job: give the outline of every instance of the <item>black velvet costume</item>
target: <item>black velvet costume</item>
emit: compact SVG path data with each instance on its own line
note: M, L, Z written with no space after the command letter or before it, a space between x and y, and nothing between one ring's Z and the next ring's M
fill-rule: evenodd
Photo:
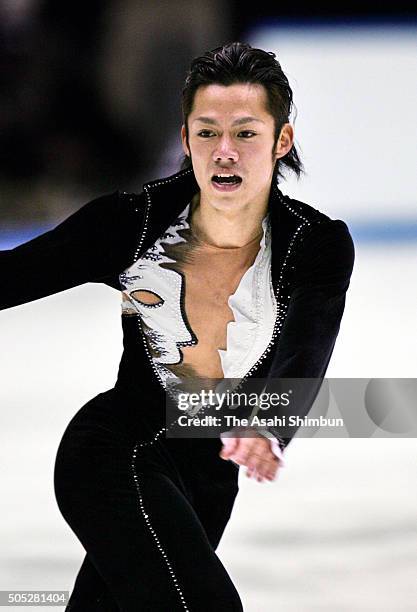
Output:
M55 491L60 509L87 552L67 610L84 612L149 610L153 612L231 610L242 610L240 599L229 576L214 552L228 521L237 492L238 466L218 457L222 442L217 439L164 439L165 393L154 372L137 316L122 317L124 349L115 386L89 401L71 420L60 444L55 469ZM144 253L174 220L199 189L192 170L184 170L171 177L148 183L140 195L117 192L92 200L50 231L13 249L0 252L0 310L38 299L88 282L103 283L120 291L119 275ZM272 281L279 310L270 346L247 374L249 378L324 378L340 326L354 261L354 246L345 222L331 219L311 206L283 195L273 184L268 205L272 232ZM320 385L298 410L299 416L305 416ZM290 440L275 429L270 429L284 449Z

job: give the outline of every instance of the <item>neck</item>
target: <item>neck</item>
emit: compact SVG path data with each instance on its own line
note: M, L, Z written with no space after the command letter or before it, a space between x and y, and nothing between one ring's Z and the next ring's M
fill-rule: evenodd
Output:
M251 242L254 238L262 234L262 221L267 214L268 202L263 206L256 209L248 208L237 212L236 214L232 214L228 211L223 211L215 208L209 204L205 204L204 198L201 198L201 192L198 192L194 197L191 204L191 224L195 231L206 243L223 248L238 247L244 246Z

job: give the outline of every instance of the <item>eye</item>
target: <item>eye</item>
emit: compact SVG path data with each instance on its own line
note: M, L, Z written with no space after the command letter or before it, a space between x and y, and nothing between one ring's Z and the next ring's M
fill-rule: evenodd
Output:
M200 130L202 131L198 132L198 136L202 136L200 137L205 138L211 137L209 136L213 134L213 132L209 130Z
M252 131L248 130L244 130L240 132L239 132L238 136L241 135L245 135L242 137L246 138L250 138L256 135L256 133Z

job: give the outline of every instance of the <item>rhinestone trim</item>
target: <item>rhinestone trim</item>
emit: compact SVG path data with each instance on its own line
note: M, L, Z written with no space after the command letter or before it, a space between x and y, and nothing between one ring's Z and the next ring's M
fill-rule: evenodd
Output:
M288 196L282 196L278 190L277 194L279 201L294 215L300 218L302 222L295 231L292 237L279 274L276 293L277 315L270 343L261 356L242 379L236 388L237 390L268 355L272 348L284 322L289 303L290 295L281 295L284 288L284 277L294 244L306 226L312 225L301 213L290 206L287 201ZM139 478L136 469L135 462L139 448L153 445L163 433L168 431L178 419L176 419L166 427L162 427L150 440L136 443L133 450L131 466L135 485L138 494L140 511L162 557L166 565L175 588L179 596L184 610L189 612L184 595L169 559L153 527L144 503L141 491ZM150 189L172 182L185 175L191 173L193 169L189 169L172 177L144 185L144 190L146 194L146 205L143 225L141 231L139 242L134 255L134 263L138 259L140 251L147 233L151 201ZM140 321L140 317L138 313L137 318L140 334L142 338L145 350L153 370L160 384L165 389L163 382L153 362ZM275 434L281 446L285 445L280 437ZM205 406L202 410L204 413Z
M172 581L181 601L182 606L185 611L189 612L184 595L174 571L166 553L154 529L150 520L149 515L146 511L141 491L139 478L137 473L135 464L138 448L153 445L163 433L167 431L177 420L177 419L167 427L161 428L150 441L142 441L135 444L132 455L132 461L131 466L136 489L138 494L140 511L162 557L168 569ZM141 231L140 239L134 257L134 262L137 261L148 227L148 222L151 203L149 187L155 187L172 181L176 179L167 179L151 184L144 185L147 200L146 205L144 221ZM139 314L136 314L140 333L144 344L145 350L155 374L161 385L164 387L163 382L153 362L141 324ZM192 172L189 170L180 175L183 175Z
M295 266L289 266L288 261L291 255L294 244L302 233L305 228L310 226L311 222L298 211L288 203L289 197L283 196L274 182L272 189L280 203L290 212L302 221L295 230L292 237L280 271L275 294L277 314L270 342L264 352L253 366L248 371L235 388L235 391L239 389L247 379L258 367L266 358L272 349L276 339L280 333L285 319L289 304L290 295L283 295L284 287L289 285L284 283L285 274L288 269L294 270ZM134 261L138 259L140 250L147 233L150 208L152 204L150 190L159 186L171 183L194 171L191 168L165 179L159 180L145 184L143 188L146 194L146 206L144 222L137 249L136 249ZM139 315L137 316L139 331L144 344L145 350L157 379L164 390L166 390L162 379L152 359L141 324ZM175 421L168 426L169 429L176 421ZM322 221L318 220L315 222L319 223ZM171 394L169 388L167 392ZM173 394L172 397L175 401Z
M278 335L279 335L286 316L289 304L290 295L281 295L285 286L284 281L285 273L287 269L294 269L294 266L288 266L288 260L291 255L294 244L304 228L311 225L310 221L289 205L287 201L289 196L283 196L277 189L275 192L280 203L286 207L291 213L300 218L302 222L296 229L292 237L280 271L275 295L277 306L277 315L271 339L269 344L259 359L250 369L237 385L236 390L239 389L246 380L265 359L268 355L272 348ZM272 188L275 190L275 184Z
M142 226L138 245L134 255L133 263L136 262L139 257L139 253L146 235L148 227L149 215L151 204L151 197L149 189L173 182L179 178L191 173L192 173L192 169L188 169L172 177L145 184L143 187L146 195L146 204L144 220L143 226Z
M151 204L152 204L150 190L151 189L173 182L193 172L192 167L169 178L159 180L145 184L143 188L146 194L146 206L145 215L138 246L135 252L133 263L137 261L143 243L145 238L148 227L149 215ZM146 353L150 361L153 370L159 382L164 390L166 390L162 379L155 365L149 350L142 327L140 318L138 314L137 319L140 334L142 338ZM184 342L180 344L183 346L192 346L196 343L195 339L194 341ZM168 392L171 396L175 402L175 396L170 393L168 388ZM176 421L176 420L169 425L170 428Z
M288 261L291 255L294 244L299 238L305 228L311 226L311 222L298 211L288 203L289 197L284 195L280 192L276 183L273 183L272 188L279 202L290 212L302 221L293 234L289 245L280 271L275 294L277 314L270 342L263 353L241 380L234 390L238 390L248 378L266 358L272 349L276 339L280 333L285 320L291 296L283 294L283 290L289 283L284 283L285 274L288 269L294 270L295 266L289 266ZM138 246L135 253L134 262L137 261L148 228L149 214L152 202L151 199L150 189L171 183L188 174L192 173L194 169L190 168L165 179L154 181L143 186L146 196L146 204L145 215ZM156 377L164 390L166 390L162 379L152 359L141 324L139 314L137 317L139 331L142 338L146 353ZM160 431L166 431L178 420L174 420L166 429ZM275 433L274 434L283 445L283 440ZM321 223L321 220L316 220L315 223ZM169 388L167 392L171 394ZM172 397L175 401L173 394Z
M146 509L141 491L140 482L136 469L135 462L138 448L149 444L149 442L140 442L135 445L132 454L132 462L131 464L135 486L138 494L140 511L147 527L161 555L163 560L166 565L171 579L179 597L180 598L183 610L190 612L190 610L186 603L184 595L170 561L157 535L150 519L149 514ZM155 436L151 442L152 444L166 428L162 428Z

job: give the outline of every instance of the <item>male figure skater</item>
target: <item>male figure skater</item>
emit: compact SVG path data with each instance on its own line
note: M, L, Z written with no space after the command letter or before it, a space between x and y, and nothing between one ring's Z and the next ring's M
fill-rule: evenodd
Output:
M11 307L87 282L101 282L121 291L124 347L116 384L84 405L69 423L59 447L55 469L55 491L61 512L87 551L67 608L71 612L243 611L239 594L215 552L231 513L238 488L239 464L259 480L274 480L288 439L276 431L226 439L178 439L166 437L165 394L168 379L213 378L323 378L339 329L354 258L353 244L345 222L331 219L311 206L283 195L277 185L284 166L300 175L301 164L294 145L294 130L289 121L292 105L292 90L274 54L239 43L229 43L193 60L183 91L182 144L186 158L180 173L146 184L140 195L117 192L91 201L50 232L12 250L0 253L1 308Z

